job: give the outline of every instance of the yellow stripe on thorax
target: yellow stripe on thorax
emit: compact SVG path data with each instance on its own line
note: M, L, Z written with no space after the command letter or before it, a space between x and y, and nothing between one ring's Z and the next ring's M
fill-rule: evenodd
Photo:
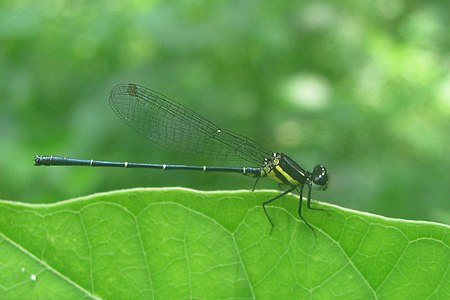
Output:
M273 180L280 184L281 184L285 183L277 177L275 173L274 169L270 170L266 175L268 175L266 176Z
M287 180L289 184L294 185L299 185L300 183L296 180L293 178L287 173L278 165L276 166L275 167L276 171L280 174Z
M283 170L279 165L277 165L267 173L267 176L271 179L281 184L286 184L286 182L280 179L278 175L277 177L277 173L284 177L285 180L290 184L295 186L300 185L300 183Z

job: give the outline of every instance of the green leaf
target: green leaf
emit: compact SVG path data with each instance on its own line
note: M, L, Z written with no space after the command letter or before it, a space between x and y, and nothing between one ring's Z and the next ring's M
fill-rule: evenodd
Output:
M450 299L450 227L434 223L398 220L348 210L326 204L312 203L316 207L326 208L329 214L304 208L304 217L316 228L317 238L297 216L297 199L293 196L287 196L271 204L268 211L275 225L270 235L270 226L261 207L262 202L277 194L273 191L202 192L178 189L138 189L99 194L48 205L33 205L4 201L0 202L0 299L23 298L56 299L106 298L177 299L187 298L280 299L306 298L319 299Z

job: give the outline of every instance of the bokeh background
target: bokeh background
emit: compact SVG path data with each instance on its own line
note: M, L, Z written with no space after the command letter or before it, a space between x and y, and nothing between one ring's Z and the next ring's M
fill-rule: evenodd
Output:
M382 0L370 1L248 1L37 1L2 1L0 8L0 198L33 203L47 203L98 192L135 187L181 186L205 190L251 189L254 180L240 175L122 169L33 167L33 156L48 154L99 159L162 163L193 163L220 165L224 162L205 161L190 154L186 155L160 148L123 124L110 108L108 102L110 88L119 83L137 83L156 90L205 116L223 128L248 136L271 150L285 152L309 170L318 163L326 165L331 173L331 182L327 192L314 192L314 198L346 207L401 218L427 220L450 223L450 76L449 1ZM277 188L273 182L261 180L257 188Z

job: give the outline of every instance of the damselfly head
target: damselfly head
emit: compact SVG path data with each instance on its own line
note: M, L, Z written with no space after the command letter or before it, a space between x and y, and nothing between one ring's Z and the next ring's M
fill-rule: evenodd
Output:
M328 182L328 176L327 171L325 167L321 165L316 165L318 166L315 166L312 172L312 181L315 186L322 190L326 190Z

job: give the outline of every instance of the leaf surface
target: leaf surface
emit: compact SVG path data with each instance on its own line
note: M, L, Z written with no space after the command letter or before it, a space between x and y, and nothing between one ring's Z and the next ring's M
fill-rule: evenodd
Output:
M374 299L379 298L450 299L450 226L433 223L391 219L314 202L313 206L325 208L330 214L303 208L304 216L317 231L317 239L311 231L296 215L298 199L293 196L287 196L271 204L268 210L275 225L270 235L270 226L261 207L262 202L277 194L273 191L204 192L176 188L172 189L137 189L98 194L49 205L33 205L4 201L0 203L0 298L5 299L22 297L51 299L64 295L64 299L103 298L179 299L183 298L226 299L310 298L315 299Z

